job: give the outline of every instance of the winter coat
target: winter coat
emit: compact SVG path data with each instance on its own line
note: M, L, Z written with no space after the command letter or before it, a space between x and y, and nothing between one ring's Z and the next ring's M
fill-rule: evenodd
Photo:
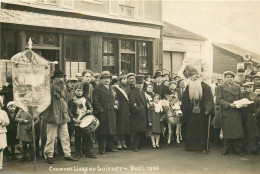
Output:
M223 138L226 139L236 139L243 138L244 136L242 124L242 110L237 108L232 108L231 109L230 104L237 100L241 100L241 94L240 87L234 84L232 84L230 88L227 83L218 86L216 92L216 103L221 106L221 127L223 131Z
M6 112L4 110L0 109L0 123L1 121L0 128L0 135L2 133L6 133L7 131L6 126L8 126L10 122L9 121L8 116Z
M68 106L66 96L67 98L67 91L65 86L65 84L63 89L61 86L61 85L52 84L51 87L51 103L49 107L48 106L48 111L46 117L46 123L60 124L64 124L68 122L69 117L68 112Z
M109 90L105 85L102 84L102 83L98 85L97 85L93 92L93 108L97 118L99 119L100 123L100 125L97 131L100 134L105 134L116 135L116 113L114 108L115 102L115 97L111 87L111 85Z
M148 120L147 122L148 116L148 108L147 101L145 95L143 91L139 91L139 89L135 88L130 92L129 98L130 114L130 125L131 131L136 132L146 132L148 128Z

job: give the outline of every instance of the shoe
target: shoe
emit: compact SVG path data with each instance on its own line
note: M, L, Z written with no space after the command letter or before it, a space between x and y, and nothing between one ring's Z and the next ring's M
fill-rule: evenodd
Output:
M138 152L138 148L136 147L134 147L133 151L136 152Z
M78 159L80 159L82 157L78 155L78 156L75 157Z
M166 146L169 147L170 145L170 143L167 143Z
M160 149L160 146L158 145L156 145L156 149Z
M118 145L118 149L121 150L122 149L122 145Z
M85 157L86 158L94 158L94 159L98 157L93 153L90 154L86 154Z
M103 151L101 150L100 149L99 154L104 155L105 151L104 153L104 149Z
M55 163L53 158L49 158L48 156L47 161L49 164L54 164Z
M228 154L228 152L222 152L223 157L224 156Z
M118 152L118 150L114 149L108 149L105 151L110 152Z
M235 152L236 155L240 156L244 155L243 154L239 152Z
M127 149L128 147L127 148L126 144L124 144L122 145L123 149Z
M73 161L78 161L78 159L71 156L67 157L64 157L64 160Z
M24 162L26 159L27 158L23 156L19 158L19 162Z
M209 152L207 150L203 150L202 152L203 154L207 154Z
M156 149L156 145L153 145L152 148L155 149Z

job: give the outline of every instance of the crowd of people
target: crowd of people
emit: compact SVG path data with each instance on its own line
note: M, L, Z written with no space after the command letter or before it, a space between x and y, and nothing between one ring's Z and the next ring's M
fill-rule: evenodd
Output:
M37 157L43 156L49 164L54 164L55 147L58 146L58 152L64 154L64 160L78 161L84 154L86 158L97 158L93 150L93 143L98 142L98 150L99 154L126 149L131 149L136 152L149 143L152 149L161 149L160 143L166 142L167 147L171 145L169 140L175 139L178 146L183 140L186 150L208 153L209 146L208 141L219 143L223 140L223 147L222 156L232 152L240 155L260 152L259 138L260 128L260 75L258 71L251 75L245 73L244 69L239 69L237 74L230 71L224 72L222 77L217 77L217 82L213 81L212 84L205 83L198 72L191 68L184 72L185 79L177 75L172 77L158 70L153 77L149 75L137 75L133 73L122 73L118 76L112 76L109 71L104 71L100 74L87 70L81 73L77 73L75 77L66 79L66 75L61 71L55 71L51 80L51 105L37 117L33 118L21 109L16 107L12 92L12 82L9 78L1 92L0 102L1 106L0 115L0 169L2 169L4 151L11 161L16 159L15 151L17 146L21 147L21 155L18 161L31 161L33 157L33 145L32 122L34 122L36 136L35 140ZM80 125L84 117L88 116L93 115L99 120L100 126L93 132L86 132ZM233 103L243 98L249 99L253 104L244 104L239 108ZM71 154L71 145L74 137L75 155ZM166 136L174 130L176 130L176 135ZM176 128L168 125L176 125Z

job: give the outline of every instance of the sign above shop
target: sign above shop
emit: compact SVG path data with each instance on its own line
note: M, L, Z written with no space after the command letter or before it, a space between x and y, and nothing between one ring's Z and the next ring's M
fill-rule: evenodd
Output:
M1 9L0 14L0 23L7 23L27 25L45 27L58 28L75 30L88 31L108 33L127 35L143 37L156 38L160 38L160 29L153 28L141 26L137 26L117 23L107 22L94 20L74 18L70 17L65 17L49 15L30 12L13 10L5 9Z

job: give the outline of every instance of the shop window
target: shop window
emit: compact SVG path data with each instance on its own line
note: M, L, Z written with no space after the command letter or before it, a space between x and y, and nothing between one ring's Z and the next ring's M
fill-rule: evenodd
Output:
M137 41L138 53L138 73L142 74L146 74L150 73L150 72L149 68L150 70L151 61L151 57L148 53L148 48L149 46L148 42L139 41L138 43Z
M31 38L33 45L42 46L58 47L59 45L59 38L58 34L50 33L31 32L26 32L26 44L28 47L28 43L27 43L29 40Z
M116 40L110 39L103 39L103 43L102 54L103 58L102 59L102 70L104 71L106 70L113 74L117 74L116 63L117 58L116 51Z
M79 72L81 73L82 72L87 69L87 63L89 63L89 51L88 53L89 47L89 37L85 37L74 35L65 35L64 38L64 57L66 61L66 72L67 76L71 77L75 77L75 74Z

